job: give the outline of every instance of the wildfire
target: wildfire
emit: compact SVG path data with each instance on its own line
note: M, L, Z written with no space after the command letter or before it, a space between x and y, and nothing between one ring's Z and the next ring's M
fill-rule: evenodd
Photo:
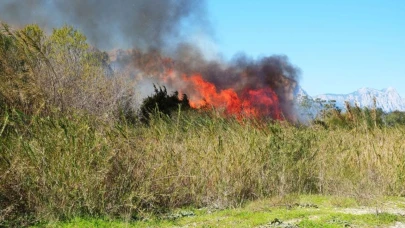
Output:
M251 89L245 88L239 93L232 88L230 88L219 90L214 84L207 81L199 74L194 74L190 76L184 75L181 77L175 77L173 72L171 70L169 78L173 85L173 80L181 80L181 83L176 84L182 84L181 92L185 92L189 96L190 104L193 108L200 108L210 106L224 111L224 114L229 116L244 117L270 117L274 119L282 119L281 111L278 97L276 93L270 88Z
M124 65L130 62L135 75L142 80L146 76L150 77L166 86L171 90L177 90L180 96L186 94L190 102L191 107L198 109L214 107L226 116L233 116L239 119L246 117L257 118L268 117L273 119L295 121L293 102L293 92L297 85L299 70L290 64L286 56L275 56L265 57L253 62L246 61L243 57L230 63L208 62L202 59L185 54L182 58L174 59L164 56L159 52L150 51L145 53L141 51L133 51L129 53L118 54L122 58L118 61ZM185 48L183 52L188 53L189 49Z

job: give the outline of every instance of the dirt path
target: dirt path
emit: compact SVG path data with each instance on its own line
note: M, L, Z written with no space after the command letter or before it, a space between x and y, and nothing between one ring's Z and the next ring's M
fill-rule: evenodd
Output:
M405 228L405 223L397 222L394 226L390 227L393 228Z
M399 208L395 205L390 205L390 207L384 206L386 207L380 208L364 207L337 209L332 211L335 212L354 215L360 215L373 214L375 215L385 213L396 215L400 216L405 217L405 209ZM304 220L302 219L294 219L283 221L277 219L265 225L258 226L261 228L268 228L272 227L283 228L298 228L297 224ZM400 228L405 228L405 222L397 222L393 225L389 226L379 226L377 227ZM317 215L307 217L309 218L307 219L315 221L321 217ZM346 224L342 223L342 227L353 227L349 224ZM358 226L353 226L356 227Z

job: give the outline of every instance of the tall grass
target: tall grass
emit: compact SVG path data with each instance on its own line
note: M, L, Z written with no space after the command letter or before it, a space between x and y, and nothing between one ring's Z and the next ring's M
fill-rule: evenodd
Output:
M227 119L210 114L191 112L180 112L170 118L159 116L152 118L149 125L131 125L123 123L106 123L88 115L74 114L68 117L27 117L15 111L6 113L1 117L0 158L0 221L13 221L26 215L31 215L23 221L36 221L65 219L77 216L105 216L135 218L146 212L158 213L173 208L188 205L218 207L237 206L248 200L292 193L314 193L344 195L366 198L382 195L405 195L405 143L403 139L404 128L371 128L367 127L326 129L317 125L297 127L285 122L273 122Z

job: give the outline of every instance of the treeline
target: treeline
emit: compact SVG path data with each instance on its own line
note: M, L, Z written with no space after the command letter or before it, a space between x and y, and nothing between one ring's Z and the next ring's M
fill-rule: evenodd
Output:
M344 112L341 109L333 107L331 109L330 107L323 110L321 116L313 123L321 123L322 121L331 127L340 128L347 128L352 129L356 127L363 126L369 128L383 128L390 127L405 126L405 112L397 111L386 113L380 108L369 108L367 107L361 108L356 105L352 106L346 103L346 108Z
M182 105L185 109L189 107L187 95L183 102L176 93L169 95L164 88L155 88L155 94L145 99L140 110L136 110L134 103L136 99L133 80L111 68L108 54L88 44L84 35L69 25L56 29L48 36L37 24L29 25L21 29L16 30L3 23L0 28L0 110L17 110L26 114L36 114L65 113L79 111L113 121L122 118L131 122L141 121L146 122L150 113L159 109L163 114L168 114ZM384 113L381 109L373 108L363 108L347 105L345 113L331 103L326 103L323 107L319 115L313 122L317 124L327 125L331 127L345 127L350 128L366 123L369 127L389 127L405 124L405 113L397 111L392 113Z

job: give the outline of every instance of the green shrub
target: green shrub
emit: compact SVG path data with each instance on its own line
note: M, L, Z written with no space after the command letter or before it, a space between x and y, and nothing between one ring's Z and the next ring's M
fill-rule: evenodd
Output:
M405 112L397 111L396 111L386 114L385 119L386 125L391 127L396 126L404 126L405 124Z

